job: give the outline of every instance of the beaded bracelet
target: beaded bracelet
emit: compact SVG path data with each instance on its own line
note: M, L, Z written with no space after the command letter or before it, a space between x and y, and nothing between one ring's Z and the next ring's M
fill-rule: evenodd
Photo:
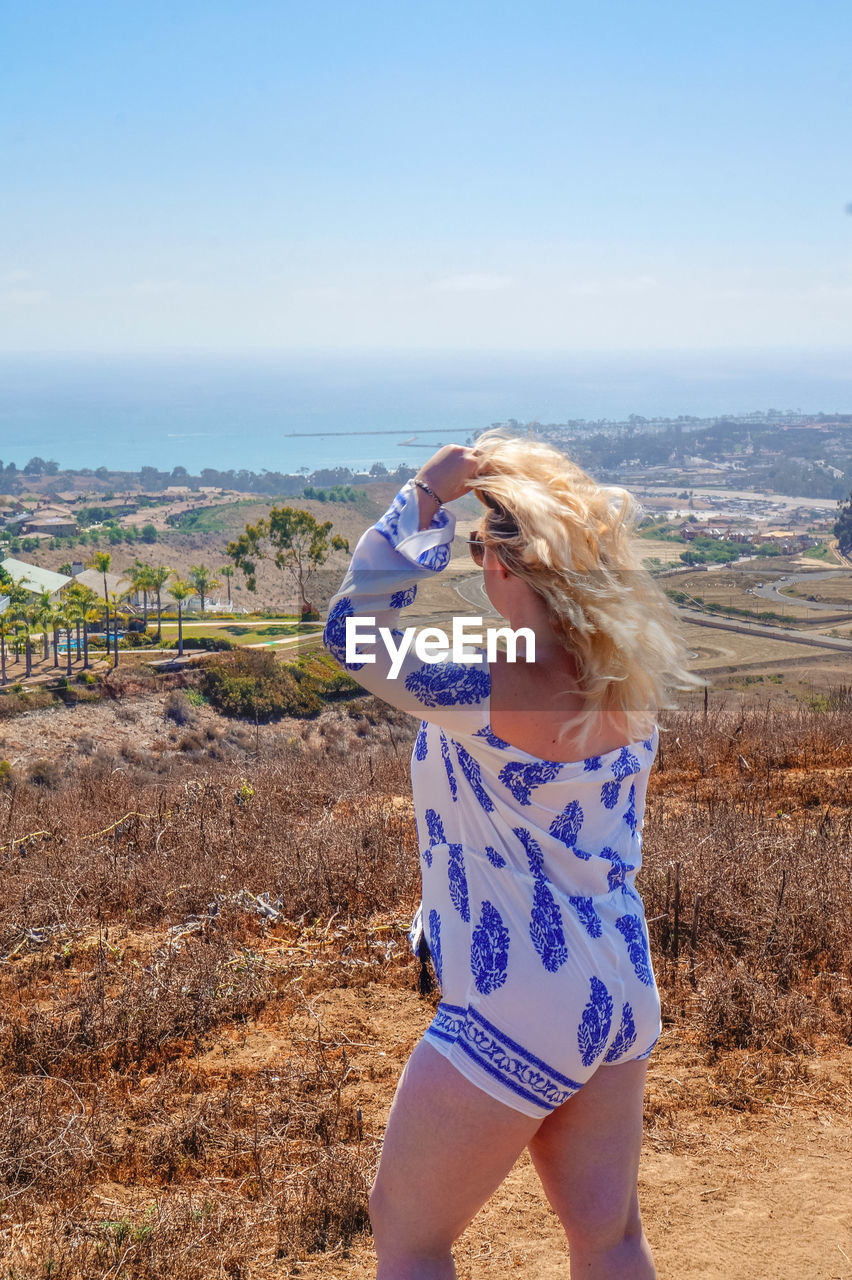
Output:
M443 506L444 504L433 489L425 482L419 479L415 478L412 483L433 498L437 503L439 507Z

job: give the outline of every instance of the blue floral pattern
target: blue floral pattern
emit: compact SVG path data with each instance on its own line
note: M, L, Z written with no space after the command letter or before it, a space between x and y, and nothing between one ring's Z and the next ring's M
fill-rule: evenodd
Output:
M598 938L602 936L603 929L601 920L594 906L594 900L587 896L570 896L569 901L576 912L588 935L593 938Z
M417 586L413 585L406 589L395 592L391 595L389 602L389 607L393 609L401 609L409 606L413 603L417 593Z
M455 802L458 797L458 788L452 765L448 743L443 731L440 732L440 749L452 798Z
M622 1011L621 1023L618 1031L603 1059L605 1063L610 1064L617 1062L634 1046L637 1037L633 1013L630 1003L625 1001Z
M619 917L615 922L615 926L622 935L627 945L628 957L640 982L649 987L653 985L653 978L648 947L642 920L637 915L629 914Z
M526 853L531 874L537 878L546 879L544 868L544 856L541 847L526 828L516 827L512 831L520 841L524 848Z
M493 811L494 805L482 783L480 766L465 748L454 740L454 744L459 764L473 793L484 811L489 812Z
M375 524L375 529L395 547L399 539L399 521L406 504L406 500L403 492L399 491L394 498L391 505Z
M583 823L584 816L582 808L577 800L571 800L552 822L548 832L570 849L575 849L576 841ZM586 859L589 855L579 854Z
M499 852L489 845L485 845L485 853L491 865L498 869L506 866L506 860Z
M630 752L629 748L625 746L620 751L612 766L613 777L621 781L628 777L639 772L641 768L638 758Z
M428 747L427 736L428 726L426 721L421 721L421 723L415 743L414 754L416 760L422 761L427 758Z
M525 806L530 804L532 790L556 778L563 767L557 762L537 761L527 763L515 761L509 763L500 771L499 780L512 794L518 803Z
M447 661L437 663L425 664L411 672L405 679L405 688L416 697L422 705L429 708L476 704L488 698L490 690L489 672L474 665L468 665Z
M462 1052L490 1076L498 1081L509 1091L547 1112L554 1110L581 1087L580 1083L564 1075L508 1036L471 1005L467 1009L442 1002L426 1034L458 1047Z
M601 856L610 862L611 866L607 874L608 890L612 892L620 888L627 892L627 877L636 869L634 864L625 862L617 852L606 846L601 852Z
M442 543L421 553L417 558L418 564L427 569L437 572L444 568L450 559L450 548L446 543Z
M612 780L604 783L601 789L601 804L607 809L613 809L618 802L620 791L620 782L617 780Z
M324 645L340 664L347 667L351 671L361 670L366 663L346 663L346 641L345 626L346 618L354 615L352 600L348 597L341 597L329 612L324 630Z
M530 936L534 946L546 970L554 974L567 960L568 954L561 913L546 881L538 879L535 885L534 898L530 924Z
M465 870L462 846L460 843L450 843L448 847L449 852L448 863L449 892L452 903L461 917L467 924L470 920L470 913L468 887Z
M481 994L488 995L505 984L507 978L510 936L499 912L490 901L482 900L480 923L473 929L471 945L471 968L476 988Z
M590 999L583 1011L581 1024L578 1029L578 1045L584 1066L591 1066L602 1053L610 1034L613 1009L613 1000L604 983L597 976L592 976Z
M437 910L433 908L429 914L429 948L432 958L439 987L443 988L443 969L441 939L441 925L440 916Z
M627 825L632 835L635 834L637 827L637 820L635 802L635 784L631 784L628 799L628 806L623 816L624 821Z
M508 749L509 745L495 734L489 724L477 730L473 736L482 738L491 746L504 751Z

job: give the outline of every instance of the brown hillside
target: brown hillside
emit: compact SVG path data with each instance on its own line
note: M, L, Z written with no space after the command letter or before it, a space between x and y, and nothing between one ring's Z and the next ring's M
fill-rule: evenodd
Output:
M0 916L0 1248L10 1276L175 1278L372 1275L364 1203L395 1078L430 1017L435 997L419 997L405 933L417 896L417 865L408 777L414 723L366 698L310 721L243 729L195 707L183 725L167 717L165 692L148 699L121 697L90 723L87 745L73 711L66 738L51 737L37 715L3 723L4 749L42 733L43 761L27 783L24 759L0 794L3 882ZM852 729L848 700L838 697L821 711L749 707L669 716L649 798L642 879L665 1011L664 1037L651 1062L642 1186L645 1218L662 1277L848 1277L852 1212L849 1189L852 944L850 916ZM524 1159L465 1235L457 1251L460 1277L563 1276L566 1248Z

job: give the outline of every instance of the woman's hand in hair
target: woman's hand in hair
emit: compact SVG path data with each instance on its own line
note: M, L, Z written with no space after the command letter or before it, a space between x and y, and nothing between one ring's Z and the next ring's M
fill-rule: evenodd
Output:
M420 469L416 477L429 485L439 497L442 503L447 503L471 491L475 477L477 476L480 459L475 449L453 444L442 446Z

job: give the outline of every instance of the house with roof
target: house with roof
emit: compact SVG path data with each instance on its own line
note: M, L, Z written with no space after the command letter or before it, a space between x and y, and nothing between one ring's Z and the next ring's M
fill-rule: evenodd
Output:
M72 581L71 577L10 557L3 560L0 565L13 581L23 586L30 595L35 596L47 591L51 600L58 599L62 589ZM0 613L5 612L9 602L9 597L5 595L0 598Z

